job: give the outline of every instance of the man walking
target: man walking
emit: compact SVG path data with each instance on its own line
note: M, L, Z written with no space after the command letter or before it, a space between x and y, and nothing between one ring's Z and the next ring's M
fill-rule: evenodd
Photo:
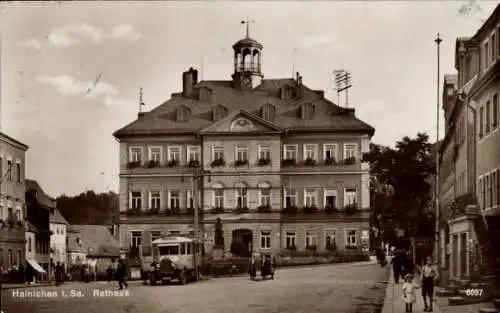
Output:
M432 312L434 286L435 282L438 278L438 274L436 266L433 265L431 257L426 257L426 264L422 267L421 274L422 294L424 302L424 312ZM427 303L427 297L429 301Z
M116 274L119 285L119 289L123 289L123 287L124 285L126 289L128 286L127 282L125 281L127 273L127 270L126 265L122 259L120 259L119 258L118 263Z
M393 257L392 258L391 262L393 266L393 270L394 278L395 283L398 285L402 267L401 257L400 253L395 253Z

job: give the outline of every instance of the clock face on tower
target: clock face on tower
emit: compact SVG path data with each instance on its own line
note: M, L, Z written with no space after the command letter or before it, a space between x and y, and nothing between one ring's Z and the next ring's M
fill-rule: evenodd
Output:
M247 88L252 87L252 81L251 77L245 76L243 76L242 79L242 87Z

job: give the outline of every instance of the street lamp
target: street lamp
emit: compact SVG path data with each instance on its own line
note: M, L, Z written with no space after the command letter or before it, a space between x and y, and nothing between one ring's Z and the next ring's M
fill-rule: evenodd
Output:
M439 220L440 216L439 199L439 194L440 190L439 185L439 134L440 110L440 45L442 41L438 33L435 41L437 48L437 92L436 115L436 147L435 164L436 168L435 185L435 249L434 247L435 256L434 260L437 261L439 257L439 245L440 237Z

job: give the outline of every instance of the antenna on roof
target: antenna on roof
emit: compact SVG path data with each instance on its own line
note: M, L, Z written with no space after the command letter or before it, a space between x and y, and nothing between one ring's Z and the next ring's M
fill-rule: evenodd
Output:
M142 107L146 105L145 104L143 100L143 89L144 88L140 87L139 96L139 112L140 114L144 112L142 112Z
M295 73L295 59L296 53L298 49L299 48L294 48L292 54L292 78L294 77Z
M203 81L204 79L204 57L203 52L200 56L200 81Z
M345 91L345 104L347 108L348 106L348 89L352 87L351 80L351 73L344 70L336 70L335 72L334 70L335 76L337 94L337 98L340 105L340 93L344 91Z

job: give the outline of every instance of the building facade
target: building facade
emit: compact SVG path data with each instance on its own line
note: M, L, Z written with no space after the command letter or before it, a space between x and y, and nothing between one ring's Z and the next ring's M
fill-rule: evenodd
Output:
M55 263L60 262L66 269L67 261L66 245L67 239L67 227L68 223L64 217L61 214L59 210L55 209L54 211L50 213L49 220L50 224L49 226L52 234L50 238L50 259Z
M443 93L443 107L445 111L446 134L440 152L441 156L440 187L440 203L446 218L446 227L441 228L441 266L447 270L450 278L459 278L470 277L478 265L479 255L484 254L479 249L480 241L487 242L484 235L484 221L494 218L482 218L483 215L495 217L499 215L498 209L500 190L500 135L498 122L500 118L498 95L500 91L499 67L500 51L500 5L493 13L473 37L456 39L455 64L457 73L454 84L449 84L445 78ZM453 186L450 193L448 185ZM496 226L491 221L489 226Z
M25 206L25 154L29 147L1 132L0 133L0 270L0 275L14 265L23 262L25 258Z
M256 252L284 253L294 250L368 250L370 197L369 165L360 161L364 152L368 152L374 129L356 117L353 109L343 108L325 99L323 91L313 90L304 85L298 72L296 78L274 79L263 79L261 64L262 44L247 37L234 44L234 72L231 80L198 81L198 71L193 69L183 72L183 92L173 94L168 101L149 112L139 114L138 119L114 133L120 145L120 214L118 234L121 247L128 252L142 250L143 254L149 253L151 241L163 234L194 233L193 209L198 202L200 210L200 238L205 244L205 252L211 252L215 238L215 225L219 219L223 227L224 251L243 256Z

